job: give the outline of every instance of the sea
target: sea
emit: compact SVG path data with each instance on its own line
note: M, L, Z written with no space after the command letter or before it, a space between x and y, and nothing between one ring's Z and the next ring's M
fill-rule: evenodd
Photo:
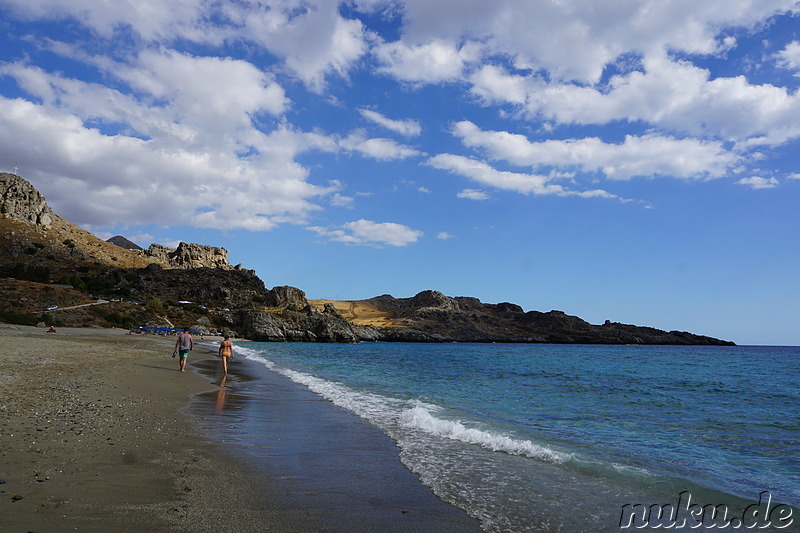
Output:
M396 442L401 462L443 501L468 512L486 532L615 531L632 529L800 531L800 347L742 346L641 346L447 343L443 344L389 343L334 344L237 342L237 354L291 379L324 399L363 418Z

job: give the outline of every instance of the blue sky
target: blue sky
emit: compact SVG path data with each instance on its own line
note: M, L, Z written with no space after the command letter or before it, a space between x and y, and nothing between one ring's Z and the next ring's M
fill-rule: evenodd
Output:
M232 263L255 269L268 287L293 284L312 298L361 299L387 293L405 298L427 288L493 303L509 301L531 310L559 309L597 324L607 320L706 334L745 344L800 344L800 92L800 2L784 0L627 1L597 0L309 0L166 1L0 0L0 170L17 172L40 190L57 213L104 238L122 234L143 246L188 241L226 247Z

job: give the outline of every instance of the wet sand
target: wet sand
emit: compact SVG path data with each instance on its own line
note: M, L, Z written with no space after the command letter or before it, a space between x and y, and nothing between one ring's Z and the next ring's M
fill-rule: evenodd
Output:
M191 353L188 373L180 373L171 355L174 339L124 334L123 330L59 329L57 334L44 334L42 329L0 323L0 531L182 532L238 531L479 531L475 522L439 500L400 464L394 444L375 428L351 414L320 399L307 390L249 362L236 360L227 384L220 388L219 361L201 347Z

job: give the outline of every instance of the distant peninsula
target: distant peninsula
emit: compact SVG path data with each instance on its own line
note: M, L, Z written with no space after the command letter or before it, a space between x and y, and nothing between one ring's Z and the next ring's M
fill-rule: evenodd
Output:
M701 335L609 322L597 326L560 311L525 311L514 303L489 304L472 297L450 297L434 290L423 291L413 297L399 298L387 295L356 301L308 300L301 289L282 285L268 289L253 270L229 264L225 248L183 242L174 249L155 244L144 250L121 235L104 241L53 213L42 196L29 182L14 174L0 173L0 321L38 325L129 327L190 327L202 334L226 333L236 337L259 341L348 342L479 342L600 344L731 345L735 343Z

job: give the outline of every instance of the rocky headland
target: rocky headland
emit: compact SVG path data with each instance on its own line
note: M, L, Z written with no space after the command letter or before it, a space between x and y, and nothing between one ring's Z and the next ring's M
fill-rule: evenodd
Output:
M56 215L48 206L43 196L25 180L13 174L0 173L0 278L0 320L28 324L40 323L73 326L188 326L203 333L225 332L237 337L260 341L345 342L376 341L403 342L471 342L729 345L733 343L701 335L609 322L597 326L560 311L526 311L512 303L489 304L472 297L450 297L431 289L405 299L384 295L361 301L309 301L301 289L280 285L269 290L253 270L230 265L225 248L182 242L174 249L155 244L143 249L121 236L104 241Z

